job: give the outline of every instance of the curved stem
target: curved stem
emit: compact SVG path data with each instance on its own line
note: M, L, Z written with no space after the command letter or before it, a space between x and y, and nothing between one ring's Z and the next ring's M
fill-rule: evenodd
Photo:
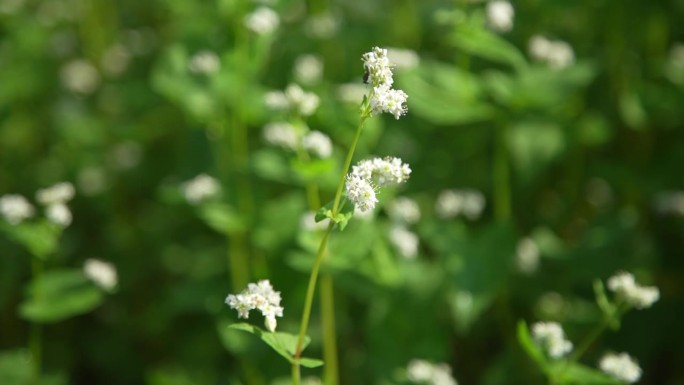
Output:
M42 368L42 326L38 323L34 321L30 326L29 345L31 354L32 370L32 384L36 385L40 383ZM44 266L43 265L43 261L34 257L32 261L32 274L34 282L40 279L42 275ZM42 292L35 292L34 296L41 296ZM36 289L40 287L40 285L36 285Z

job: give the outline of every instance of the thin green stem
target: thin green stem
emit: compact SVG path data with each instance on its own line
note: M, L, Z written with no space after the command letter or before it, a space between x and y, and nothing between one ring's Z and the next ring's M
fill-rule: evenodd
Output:
M334 292L333 279L329 273L324 272L321 277L320 286L321 296L321 319L323 327L323 355L325 364L323 382L326 385L338 385L339 381L339 375L336 336L335 312L334 307Z
M343 170L336 192L332 209L333 216L335 216L338 212L340 202L348 171L351 165L351 163L355 149L361 134L364 123L368 116L369 115L364 114L360 120L359 124L357 128L355 136L353 141L348 152Z
M37 385L40 383L42 368L42 327L38 322L33 322L30 326L29 345L31 354L32 372L32 384ZM44 262L36 258L32 258L32 278L35 283L42 275L44 267ZM40 296L43 294L39 291L39 285L35 285L37 289L34 293L35 296Z
M508 157L508 151L505 138L505 125L499 124L495 129L495 143L494 154L493 175L494 197L494 212L496 220L502 222L508 221L511 216L511 196L510 175Z

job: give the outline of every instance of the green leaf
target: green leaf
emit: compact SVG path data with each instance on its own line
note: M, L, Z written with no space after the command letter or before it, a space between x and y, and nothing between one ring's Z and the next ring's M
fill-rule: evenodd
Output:
M295 362L294 355L296 351L298 336L293 334L281 332L268 332L247 323L239 323L228 326L229 328L248 332L258 337L278 353L293 364ZM307 367L316 367L322 365L323 361L316 359L300 357L299 361L300 365ZM305 335L302 350L306 348L310 341L309 337Z
M332 208L334 201L331 201L321 208L318 211L315 216L315 221L319 222L327 218L334 222L334 223L338 224L340 231L344 230L347 225L349 221L352 217L354 212L354 205L350 203L346 197L342 197L339 206L337 215L333 215Z
M68 270L55 270L44 273L41 277L33 281L28 288L28 299L23 302L20 307L20 313L22 317L33 322L46 323L58 322L90 311L100 305L104 297L103 293L82 274L81 270L72 269Z
M517 334L518 341L528 355L545 373L549 373L550 365L546 357L537 344L535 344L529 332L529 328L524 320L518 321Z
M613 377L607 375L597 370L578 363L565 361L556 361L551 364L550 372L550 376L554 380L551 382L556 384L581 385L612 385L623 384L623 382Z
M468 53L475 56L496 62L510 65L515 68L521 68L526 66L526 60L522 53L513 45L496 34L474 23L468 23L456 29L450 37L450 42L455 46Z
M229 234L235 232L244 230L245 226L238 213L230 206L226 204L217 202L209 202L201 204L198 208L198 214L203 221L211 228L222 234Z
M4 222L0 222L0 229L4 232L11 238L22 245L34 256L40 259L45 260L48 256L56 251L59 238L63 230L58 226L45 220L37 222L26 222L15 225L11 225Z

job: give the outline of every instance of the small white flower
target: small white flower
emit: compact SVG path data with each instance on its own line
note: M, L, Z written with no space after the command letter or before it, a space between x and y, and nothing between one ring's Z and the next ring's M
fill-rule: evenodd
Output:
M243 318L247 319L251 310L256 309L260 310L265 319L265 326L269 331L274 332L277 325L276 317L282 317L284 308L280 306L281 298L280 292L275 291L268 280L262 280L257 283L249 283L247 288L237 295L229 294L224 302L230 307L237 310L239 318Z
M537 270L539 263L539 248L533 239L526 237L518 242L516 253L516 263L519 270L526 274L532 274Z
M373 88L370 101L371 113L375 115L385 112L392 114L397 120L408 111L405 105L408 96L404 91L400 90L391 89L389 85L383 84Z
M636 362L626 353L615 354L613 353L608 353L602 357L599 363L600 369L606 373L622 381L629 383L634 383L640 379L642 371L637 362Z
M205 174L201 174L181 185L181 190L187 202L194 205L198 204L217 195L221 189L217 179Z
M447 219L456 217L463 215L472 220L479 218L485 206L485 199L481 192L473 190L443 190L438 196L435 206L435 210L440 217Z
M289 102L287 96L281 91L268 91L264 96L264 103L266 107L273 111L286 111L289 107Z
M263 131L263 135L265 140L268 144L290 150L296 150L298 147L299 137L295 129L291 124L284 122L275 122L265 125Z
M29 203L27 199L21 195L15 194L7 194L0 197L0 213L11 225L16 225L33 216L35 211L33 206Z
M116 286L118 282L117 272L115 268L112 264L95 259L87 259L84 264L84 273L87 278L103 289L109 291L113 290Z
M320 101L318 96L314 93L306 92L302 88L295 84L290 84L285 90L285 95L289 103L290 109L296 111L303 116L310 116L315 112L319 105Z
M388 216L395 221L410 224L416 224L420 219L421 214L418 204L412 199L405 197L396 197L387 207Z
M567 43L562 41L553 41L539 35L535 35L530 39L528 47L529 54L533 59L547 63L553 68L560 69L564 68L574 63L574 53L571 46Z
M46 212L46 216L48 220L63 227L67 227L71 224L72 220L72 214L68 207L63 203L54 203L47 206Z
M280 21L278 14L270 8L263 6L261 6L251 13L245 16L244 22L246 27L258 35L263 35L268 34L274 31L278 28Z
M387 53L387 49L383 49L375 46L371 51L362 55L362 59L366 73L368 74L368 83L375 87L383 85L387 86L388 88L392 86L393 82L393 75L392 68Z
M532 332L533 338L537 344L541 346L551 358L559 358L565 355L571 351L573 347L573 344L565 338L564 332L560 324L556 322L538 322L532 325Z
M220 62L219 58L215 52L208 50L202 50L193 55L190 59L188 66L189 71L196 74L211 74L215 73L219 70L220 66Z
M630 305L638 309L643 309L652 306L659 298L659 291L657 287L645 287L638 284L632 274L625 272L618 272L608 280L607 285L610 290L616 293L619 297L623 299Z
M495 0L489 2L486 7L486 12L488 25L496 32L508 32L513 28L514 8L507 0Z
M299 82L306 85L316 84L316 83L320 82L323 72L323 64L321 60L318 56L308 54L299 56L295 61L294 72L295 79Z
M374 188L369 180L353 174L349 174L346 183L346 191L348 199L352 202L359 211L366 212L373 209L378 201L376 195Z
M83 94L91 94L96 90L100 83L100 76L96 68L89 62L83 59L77 59L65 64L60 70L60 79L64 87L73 92Z
M418 236L414 233L401 226L393 226L390 231L389 238L391 242L397 250L401 256L407 259L415 259L418 254L419 240Z
M332 142L330 138L326 135L321 132L317 131L310 131L302 140L302 144L303 148L321 158L327 158L331 156L332 152Z
M50 187L43 189L38 190L36 194L36 200L40 203L44 205L49 205L54 204L65 203L72 199L75 195L75 191L74 187L71 183L67 182L61 182Z
M391 63L398 69L408 69L417 67L420 61L420 59L418 55L415 51L407 49L391 48L387 48L387 55Z
M364 160L353 166L351 174L358 176L365 179L377 181L378 185L381 186L404 183L410 177L411 170L408 164L402 162L401 158L391 157L375 158L371 160Z
M407 367L407 377L410 382L419 384L440 385L457 385L456 381L453 377L451 367L445 363L436 364L420 359L415 359L410 361Z
M340 19L333 14L329 13L319 13L308 18L305 23L305 31L308 36L313 38L322 39L330 38L337 34L341 24Z

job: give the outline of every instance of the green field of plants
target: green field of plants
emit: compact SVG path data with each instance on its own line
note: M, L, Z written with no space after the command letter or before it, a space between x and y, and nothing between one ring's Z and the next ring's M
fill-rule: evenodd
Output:
M0 385L560 385L684 385L684 21L683 0L636 1L624 0L173 0L0 0Z

